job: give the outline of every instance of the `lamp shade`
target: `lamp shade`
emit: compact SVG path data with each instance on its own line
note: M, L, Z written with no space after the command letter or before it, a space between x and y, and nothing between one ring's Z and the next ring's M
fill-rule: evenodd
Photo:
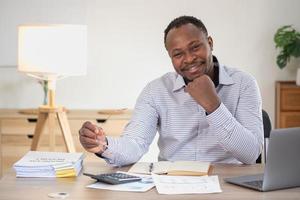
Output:
M18 70L38 77L42 79L49 80L53 76L55 80L58 77L86 75L87 59L87 29L85 25L22 25L18 27Z

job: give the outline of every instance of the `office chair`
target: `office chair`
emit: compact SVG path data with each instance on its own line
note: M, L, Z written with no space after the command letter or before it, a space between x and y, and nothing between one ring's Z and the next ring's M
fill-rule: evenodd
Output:
M270 133L272 128L271 121L268 114L265 110L262 110L263 125L264 133L264 147L263 152L264 150L264 157L263 155L264 162L266 162L267 148L268 140L270 136ZM256 163L261 163L262 161L262 154L257 158Z

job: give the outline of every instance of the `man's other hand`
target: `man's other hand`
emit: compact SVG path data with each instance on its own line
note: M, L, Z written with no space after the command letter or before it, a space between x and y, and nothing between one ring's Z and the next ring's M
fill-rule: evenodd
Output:
M79 131L79 139L81 144L84 148L86 150L89 152L93 153L97 153L100 154L104 152L107 147L107 142L106 140L104 131L100 128L88 121L83 124L81 129Z
M210 77L206 75L203 75L195 79L187 85L186 90L195 100L200 105L205 109L205 111L209 114L216 110L219 106L221 102L220 98L218 96L213 82L210 78Z

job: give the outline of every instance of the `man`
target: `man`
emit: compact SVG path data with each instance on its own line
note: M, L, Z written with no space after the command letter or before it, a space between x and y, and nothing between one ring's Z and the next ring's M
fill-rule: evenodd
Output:
M158 145L160 150L159 160L197 160L224 163L240 163L253 164L261 152L263 145L263 133L261 99L256 81L253 77L244 72L220 65L216 57L212 55L213 41L202 22L196 18L189 16L182 16L173 20L165 30L164 43L176 72L171 72L149 83L144 89L137 100L132 118L120 138L106 137L104 131L89 122L84 123L80 131L80 142L87 151L95 153L114 166L120 166L137 162L147 151L156 133L159 133Z

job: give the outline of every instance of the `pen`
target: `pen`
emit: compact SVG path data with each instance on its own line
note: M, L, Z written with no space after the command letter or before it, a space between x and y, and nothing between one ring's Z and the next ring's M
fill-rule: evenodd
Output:
M152 161L149 165L149 172L151 173L153 170L153 165Z

